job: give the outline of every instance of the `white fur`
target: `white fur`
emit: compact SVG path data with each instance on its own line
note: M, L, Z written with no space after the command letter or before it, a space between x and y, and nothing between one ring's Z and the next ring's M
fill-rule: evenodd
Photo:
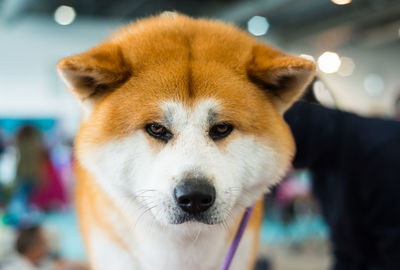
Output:
M130 269L135 269L135 262L129 252L113 242L112 240L107 237L109 236L97 228L91 228L89 239L90 238L89 246L90 254L90 258L92 265L93 269L98 270L123 269L129 270Z
M145 130L140 130L121 140L111 141L104 145L97 145L78 157L85 167L91 172L102 187L128 218L130 224L117 230L135 255L133 259L140 269L217 269L222 262L228 247L226 243L227 232L221 224L210 225L194 222L177 225L169 223L176 207L173 197L173 188L188 174L201 174L212 180L216 190L215 209L213 219L218 223L223 222L229 227L242 210L256 201L274 184L278 181L283 172L277 164L279 155L264 142L258 141L255 137L243 134L238 130L234 130L236 136L230 140L228 144L222 147L208 137L210 127L207 119L209 110L219 111L218 104L215 100L202 100L192 110L179 103L170 101L160 104L161 110L172 118L170 129L174 135L173 139L164 145L160 151L153 150L148 142L155 139L146 134ZM239 266L247 257L235 263Z
M95 228L91 231L90 238L90 247L91 260L95 270L117 269L132 270L152 270L156 269L161 270L185 270L189 269L204 270L219 269L228 250L228 245L226 245L226 231L220 227L212 230L201 230L201 228L195 233L191 235L184 235L166 231L157 226L149 226L144 222L135 226L135 231L141 233L130 234L131 229L119 230L119 237L124 240L125 246L129 246L129 250L122 248L109 239L107 233ZM237 250L237 255L234 259L232 265L231 270L244 270L249 264L251 256L250 252L253 247L253 237L252 232L246 232Z

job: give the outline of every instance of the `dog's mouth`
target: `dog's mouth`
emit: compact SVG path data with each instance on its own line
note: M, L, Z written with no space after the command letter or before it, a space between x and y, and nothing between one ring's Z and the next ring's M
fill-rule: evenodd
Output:
M224 216L221 215L221 211L220 207L216 206L212 207L206 211L198 213L192 213L184 211L180 208L175 205L171 205L166 212L167 218L169 224L177 225L186 223L191 224L189 223L194 223L210 225L215 225L220 223L224 221Z
M214 225L219 223L220 222L218 219L207 213L194 214L184 213L184 212L176 215L172 218L171 223L172 224L176 224L176 225L185 223L196 222L202 223L208 225Z

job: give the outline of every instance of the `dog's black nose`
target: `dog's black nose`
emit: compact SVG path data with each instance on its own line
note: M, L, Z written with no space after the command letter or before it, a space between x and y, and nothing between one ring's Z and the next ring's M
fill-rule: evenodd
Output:
M192 179L186 179L182 181L175 187L174 192L174 197L179 207L184 211L191 214L198 214L205 211L211 207L215 201L216 193L214 186L207 180L202 178L194 178Z

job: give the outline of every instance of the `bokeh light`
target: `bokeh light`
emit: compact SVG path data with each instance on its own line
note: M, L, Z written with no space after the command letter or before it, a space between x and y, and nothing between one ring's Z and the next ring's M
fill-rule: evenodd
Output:
M353 1L351 0L331 0L332 2L338 5L344 5L349 4Z
M57 8L54 13L54 19L58 24L63 25L68 25L72 23L75 19L76 15L75 9L73 7L62 5Z
M341 60L337 53L331 52L324 52L318 59L318 66L321 71L328 74L334 73L338 71L341 65Z
M374 74L370 74L366 76L363 83L365 92L371 97L377 97L383 94L384 88L384 82L380 75Z
M313 87L313 91L316 98L319 102L325 106L330 107L334 107L335 104L335 100L333 94L325 85L322 81L318 80L314 83Z
M265 17L259 16L254 16L248 21L247 25L248 31L252 34L256 36L260 36L264 35L268 32L269 28L269 23Z

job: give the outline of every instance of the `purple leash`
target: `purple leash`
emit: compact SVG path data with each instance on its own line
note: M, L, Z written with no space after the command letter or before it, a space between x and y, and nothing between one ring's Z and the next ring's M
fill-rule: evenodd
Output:
M226 256L223 264L221 268L221 270L228 270L232 262L234 256L238 247L246 227L248 223L252 212L254 208L254 204L252 206L247 208L243 216L239 227L237 231L234 239Z

